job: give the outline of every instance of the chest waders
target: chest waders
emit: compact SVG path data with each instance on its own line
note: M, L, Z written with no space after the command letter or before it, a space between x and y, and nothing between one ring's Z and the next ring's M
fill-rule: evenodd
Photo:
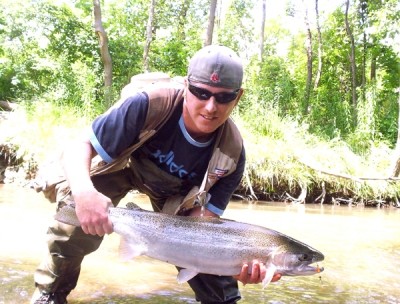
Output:
M156 167L156 165L147 159L138 158L134 159L130 157L133 152L152 137L162 126L166 122L177 106L182 106L182 90L164 89L149 93L149 109L144 128L140 134L138 143L124 151L118 159L112 163L96 162L91 169L92 181L97 190L110 198L114 206L132 189L137 189L149 196L154 210L172 214L176 214L206 203L207 192L211 187L218 180L213 170L217 168L223 168L228 174L234 171L241 152L242 145L241 136L231 120L219 130L211 159L206 173L200 186L193 187L186 195L180 195L181 182L179 178L170 175ZM37 269L34 275L35 283L39 290L46 293L68 295L76 286L84 256L96 250L100 245L103 237L85 234L80 227L74 227L54 220L48 230L48 253ZM202 303L235 303L240 297L237 281L229 276L219 276L204 274L199 274L188 282L195 293L196 299ZM47 178L45 186L40 189L36 188L37 191L43 191L50 201L57 201L59 208L73 201L73 196L65 180L61 178L61 174L55 173L52 178Z

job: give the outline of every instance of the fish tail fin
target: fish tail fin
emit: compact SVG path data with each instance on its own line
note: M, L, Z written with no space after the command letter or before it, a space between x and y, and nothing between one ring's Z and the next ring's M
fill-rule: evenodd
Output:
M57 221L78 227L82 226L81 225L76 213L74 206L70 205L66 205L62 207L58 210L58 211L54 217Z

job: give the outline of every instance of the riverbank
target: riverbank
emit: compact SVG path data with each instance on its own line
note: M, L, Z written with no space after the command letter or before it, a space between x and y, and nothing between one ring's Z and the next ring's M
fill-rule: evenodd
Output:
M325 140L309 133L306 127L289 120L282 119L270 113L265 123L269 130L261 135L249 122L244 121L237 115L232 116L243 134L247 158L247 165L244 177L233 198L243 200L259 200L302 203L337 204L384 206L399 206L398 198L400 194L399 179L391 176L394 151L383 143L371 143L370 148L358 154L344 141L339 139ZM91 119L73 109L56 107L48 103L37 103L34 109L25 110L21 107L7 115L7 119L0 120L0 181L4 183L28 184L41 166L57 157L68 142L79 136L90 123Z

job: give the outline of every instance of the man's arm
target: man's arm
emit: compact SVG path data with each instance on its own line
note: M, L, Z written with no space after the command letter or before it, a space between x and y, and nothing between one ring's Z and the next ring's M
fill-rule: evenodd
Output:
M100 236L113 232L112 224L108 217L108 209L112 204L110 199L97 191L94 187L90 177L90 168L92 158L97 154L93 148L89 140L87 139L74 143L63 152L62 162L67 179L69 183L76 206L76 212L82 228L85 233Z

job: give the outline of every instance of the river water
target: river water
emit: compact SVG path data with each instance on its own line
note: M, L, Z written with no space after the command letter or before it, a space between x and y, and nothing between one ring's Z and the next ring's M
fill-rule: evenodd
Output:
M300 205L260 202L256 205L232 201L223 217L264 226L280 231L312 246L324 253L326 260L319 264L326 269L319 275L303 277L284 277L278 282L272 283L264 289L259 285L240 286L243 298L242 303L400 303L400 210L393 208L371 208L325 205ZM144 257L140 257L127 262L121 261L118 255L119 235L113 234L106 237L99 250L85 258L77 288L70 294L69 303L106 303L110 304L129 303L195 303L191 289L185 284L180 285L176 281L176 271L174 266ZM17 303L28 303L33 290L33 273L44 252L47 226L54 213L55 205L49 203L43 197L32 190L8 185L0 185L0 304ZM131 194L123 202L134 201L143 208L150 209L150 205L144 196Z

